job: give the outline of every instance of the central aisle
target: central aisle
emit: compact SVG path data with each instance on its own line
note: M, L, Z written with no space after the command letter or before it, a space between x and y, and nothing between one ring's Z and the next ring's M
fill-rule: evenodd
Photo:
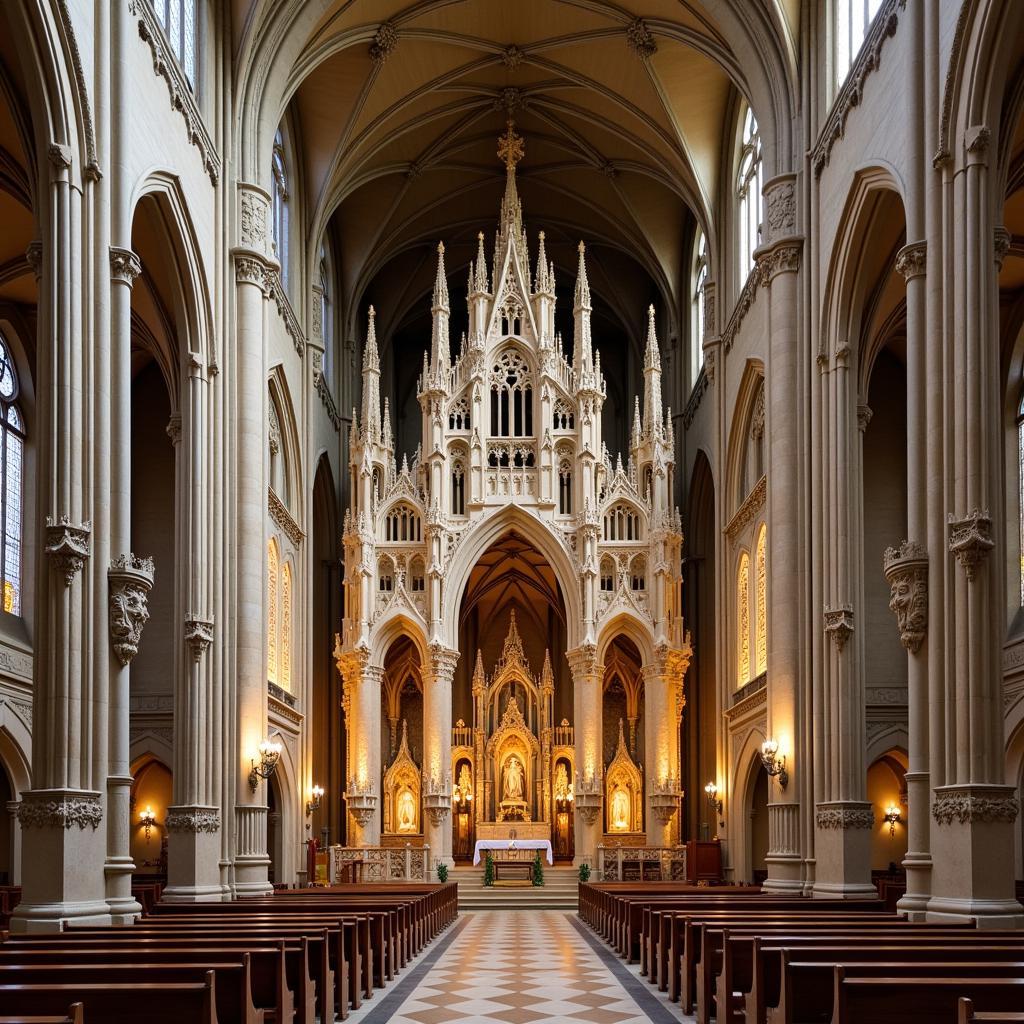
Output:
M629 967L600 945L572 913L542 910L464 912L450 931L403 971L396 988L349 1015L353 1024L444 1024L474 1021L513 1024L637 1024L679 1022L680 1010L639 975L638 967Z

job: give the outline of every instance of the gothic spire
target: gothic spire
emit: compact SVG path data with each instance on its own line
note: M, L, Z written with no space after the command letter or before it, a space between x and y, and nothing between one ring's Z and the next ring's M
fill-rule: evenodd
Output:
M522 210L516 187L516 166L524 155L523 139L515 131L514 120L510 117L507 122L506 134L499 139L497 155L506 165L506 187L501 208L501 235L506 237L510 234L518 240L522 231Z
M363 357L363 372L362 421L365 440L376 442L380 440L381 430L380 391L379 387L380 375L380 362L375 329L375 310L371 304L368 313L368 331Z
M484 294L488 292L488 285L487 268L484 247L484 234L482 231L478 233L478 247L475 268L475 273L471 290L478 293Z
M589 372L592 368L593 359L591 345L591 327L590 318L592 309L590 291L585 262L585 243L581 240L578 247L579 257L578 272L575 290L574 309L574 369L579 373Z
M542 230L539 234L539 248L537 260L537 267L535 285L535 293L540 294L554 293L553 281L550 275L545 243L545 234Z
M444 260L444 244L438 243L438 260L432 304L432 332L430 374L430 385L447 391L447 378L450 367L449 332L449 298Z
M634 414L632 431L633 447L639 446L641 439L642 431L641 414L640 409L639 396L635 396Z
M646 436L663 435L663 413L661 383L661 362L655 327L655 310L653 304L648 309L648 331L644 362L644 432Z

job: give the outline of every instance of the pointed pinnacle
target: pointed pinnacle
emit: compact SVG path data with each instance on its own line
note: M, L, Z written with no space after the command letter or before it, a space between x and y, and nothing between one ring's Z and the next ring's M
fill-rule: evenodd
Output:
M439 242L437 247L438 261L433 297L433 309L448 311L449 307L449 299L444 260L444 242Z
M484 234L482 231L478 233L478 245L474 283L474 291L481 293L487 293L488 289L486 258L484 248Z
M539 232L539 247L537 261L537 267L535 289L536 293L545 293L551 290L551 283L547 277L548 265L545 244L545 231Z
M655 321L655 306L651 304L648 310L648 330L645 355L645 368L661 369L660 350L656 336Z
M578 247L579 256L578 271L575 293L575 304L576 308L591 309L591 298L585 260L585 243L581 240Z
M364 370L369 369L379 369L379 355L377 345L375 326L375 308L371 305L368 311L368 328L366 344L364 350L363 366Z

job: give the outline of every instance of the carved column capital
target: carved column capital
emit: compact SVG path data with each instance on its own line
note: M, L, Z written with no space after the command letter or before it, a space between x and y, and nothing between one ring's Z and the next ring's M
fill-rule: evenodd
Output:
M113 559L108 570L109 612L109 625L112 647L121 665L126 667L137 653L144 625L149 620L148 597L153 585L155 572L153 560L129 553Z
M55 571L63 578L66 587L70 587L75 577L82 569L90 553L90 542L91 524L88 520L80 524L74 524L66 513L55 518L47 516L45 527L46 543L45 550Z
M917 542L905 540L897 547L888 547L883 556L883 571L891 589L889 607L896 617L902 645L912 654L917 654L926 635L928 618L928 554Z
M102 820L101 794L97 791L63 789L25 790L18 814L19 821L23 829L34 828L60 828L68 830L75 826L83 831L90 826L95 832Z
M429 645L430 659L430 669L433 675L450 683L453 677L461 653L457 650L451 649L438 642L434 642Z
M218 807L208 806L172 806L167 808L165 827L168 832L181 832L197 834L202 833L217 833L220 829L220 812Z
M184 640L190 651L192 658L195 663L199 662L213 641L214 635L214 621L212 617L205 617L189 612L185 620L184 627Z
M907 281L926 274L927 266L927 241L918 241L906 245L899 250L895 259L895 268Z
M602 672L602 667L598 661L596 644L584 643L578 647L566 652L566 657L569 663L571 672L574 680L589 676L600 676Z
M854 619L853 610L850 605L845 604L830 608L824 608L824 628L826 635L831 637L836 646L838 652L842 652L848 639L854 634Z
M142 267L139 257L130 249L111 246L109 252L110 263L112 280L125 284L130 288L141 273Z
M240 246L260 255L266 255L269 251L270 233L269 228L271 197L263 187L240 181L237 186L238 192L239 242Z
M766 285L770 285L778 275L785 273L798 273L801 263L802 241L796 240L779 244L758 254L757 259L757 269L760 282Z
M1012 824L1019 814L1019 803L1012 787L995 785L954 785L935 788L932 806L932 815L937 824L942 825L1004 822Z
M974 581L979 566L983 562L994 545L991 531L992 523L988 510L981 510L976 508L958 520L952 513L949 517L949 550L955 555L965 571L968 581Z
M262 259L249 255L235 253L235 278L237 284L249 284L257 286L266 291L267 287L266 274L267 268Z
M795 187L796 183L796 175L791 173L777 176L764 184L762 191L764 215L765 241L770 244L778 240L796 235L796 215L797 211Z
M871 803L847 801L840 801L832 803L820 803L816 805L815 823L817 828L828 830L872 829L876 823Z

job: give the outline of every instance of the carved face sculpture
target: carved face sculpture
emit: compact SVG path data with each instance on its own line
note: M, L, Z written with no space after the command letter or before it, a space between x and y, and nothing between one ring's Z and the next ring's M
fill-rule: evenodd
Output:
M891 580L891 594L889 607L896 617L902 643L904 647L914 653L918 650L925 635L927 623L927 586L923 573L911 571L895 573Z
M141 586L129 584L115 588L110 593L110 632L115 652L122 665L126 665L137 653L143 628L149 618L147 603L147 593Z

